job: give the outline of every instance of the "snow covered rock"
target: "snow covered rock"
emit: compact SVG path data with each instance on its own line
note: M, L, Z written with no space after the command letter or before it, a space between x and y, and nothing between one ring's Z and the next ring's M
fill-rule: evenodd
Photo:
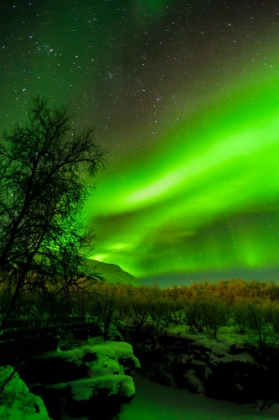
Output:
M130 344L123 342L115 342L111 341L103 342L99 336L88 341L79 347L63 351L59 349L54 352L45 353L29 361L21 368L20 373L32 391L42 396L52 418L60 420L62 415L67 415L72 418L77 417L91 417L99 420L114 418L120 411L121 404L130 402L135 394L133 378L125 373L130 373L132 369L140 368L139 360L133 355L133 349Z
M266 354L263 358L263 352L246 342L238 342L234 341L227 335L216 340L208 335L204 334L189 334L186 327L179 326L181 331L167 330L156 338L147 333L139 335L138 331L129 329L129 334L133 343L135 353L141 361L142 372L155 381L164 384L187 389L194 393L204 394L210 397L241 403L252 403L256 401L263 401L263 406L266 402L279 400L279 349L275 347L266 348Z

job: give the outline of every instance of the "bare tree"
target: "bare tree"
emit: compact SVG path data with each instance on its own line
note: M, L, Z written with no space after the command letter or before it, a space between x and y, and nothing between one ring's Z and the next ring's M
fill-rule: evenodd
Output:
M101 327L103 331L103 338L106 342L112 329L114 323L118 320L117 307L117 299L116 292L117 286L106 282L101 285L96 287L96 291L92 300L91 299L92 304L90 310L92 315L96 316Z
M93 188L92 179L98 169L104 166L104 156L106 152L100 149L94 141L92 129L85 130L79 133L72 130L71 121L67 106L57 107L50 107L47 100L37 97L32 102L27 118L26 126L15 125L11 134L4 132L0 145L0 268L3 272L12 266L16 273L12 287L12 294L3 319L4 323L12 314L22 293L31 287L48 287L44 284L26 284L27 275L32 269L36 272L52 278L58 273L68 279L69 270L78 272L81 253L92 240L92 232L88 231L81 217L83 206Z

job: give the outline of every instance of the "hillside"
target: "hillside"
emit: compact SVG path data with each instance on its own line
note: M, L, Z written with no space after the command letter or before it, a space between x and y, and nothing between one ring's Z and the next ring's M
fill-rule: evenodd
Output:
M139 287L140 283L137 279L127 272L121 269L118 265L105 263L100 261L87 259L88 260L84 260L84 265L88 268L95 271L97 275L99 275L109 282L115 284L119 283L124 284L131 285L135 287Z

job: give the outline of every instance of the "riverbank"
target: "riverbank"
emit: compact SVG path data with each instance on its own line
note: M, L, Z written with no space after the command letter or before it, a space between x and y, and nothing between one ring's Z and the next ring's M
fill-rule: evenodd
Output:
M200 333L192 334L187 327L180 325L165 329L162 333L155 335L153 330L140 330L127 326L122 333L126 340L132 344L136 356L140 360L143 374L150 379L161 384L188 390L195 394L202 394L208 397L230 401L236 403L256 404L259 408L264 409L272 404L279 401L279 382L277 373L279 364L279 350L277 345L268 342L263 346L259 345L253 332L248 331L244 335L236 334L233 327L221 327L217 340L210 330Z

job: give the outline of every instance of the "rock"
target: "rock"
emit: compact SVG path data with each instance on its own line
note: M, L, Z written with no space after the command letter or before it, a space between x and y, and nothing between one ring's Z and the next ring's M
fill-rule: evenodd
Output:
M65 412L70 418L83 417L101 420L109 420L115 417L120 411L121 404L130 402L135 394L133 378L125 373L130 372L140 367L139 361L133 354L132 346L124 342L103 342L101 338L97 337L78 347L62 351L59 349L33 358L24 363L19 370L20 376L34 393L41 396L51 417L55 420L60 420Z
M264 399L269 398L266 394L266 389L265 384L267 380L267 372L263 367L247 362L230 361L226 363L220 362L214 369L208 380L205 383L205 394L210 397L227 400L239 403L250 403L254 400L259 398Z

